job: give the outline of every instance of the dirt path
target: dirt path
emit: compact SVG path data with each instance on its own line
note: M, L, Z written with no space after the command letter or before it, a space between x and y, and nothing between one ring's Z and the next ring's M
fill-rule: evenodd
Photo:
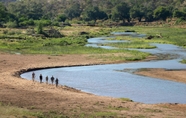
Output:
M91 94L82 92L68 87L62 86L57 88L52 85L48 85L44 83L40 84L37 82L33 83L32 81L28 80L15 76L18 71L22 70L26 70L32 68L43 68L59 66L82 65L96 64L111 63L95 60L88 58L88 55L66 55L58 56L36 55L21 55L0 53L0 102L5 103L24 108L27 108L34 111L41 111L45 112L54 111L70 117L79 117L83 115L88 116L95 116L99 117L98 113L101 114L100 117L110 117L108 116L117 117L152 117L150 118L172 117L181 118L186 117L186 105L178 104L145 104L127 101L115 98L108 97L98 96ZM163 77L167 76L166 73ZM177 72L174 73L177 75Z

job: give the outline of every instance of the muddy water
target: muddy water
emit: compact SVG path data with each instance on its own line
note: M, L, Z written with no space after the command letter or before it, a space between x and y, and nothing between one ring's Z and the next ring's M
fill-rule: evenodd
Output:
M98 65L90 66L66 67L50 69L41 70L35 71L38 80L39 74L43 73L43 76L47 76L51 77L52 75L58 78L61 85L66 85L80 90L98 95L122 98L129 98L134 101L138 102L147 103L186 103L186 84L155 78L146 77L132 74L131 72L124 72L123 70L127 69L131 69L133 70L141 68L154 68L177 69L186 69L186 65L179 63L180 59L186 58L186 50L181 48L177 46L166 44L151 44L158 47L154 49L141 49L140 51L148 52L150 53L162 55L166 54L170 57L166 60L157 60L146 62L125 63L119 64ZM107 43L114 42L118 42L113 40L108 42L104 36L100 38L95 38L89 39L89 44L86 46L102 47L103 48L111 49L114 47L103 47L97 44ZM21 75L22 79L23 78L31 79L31 72L28 72Z

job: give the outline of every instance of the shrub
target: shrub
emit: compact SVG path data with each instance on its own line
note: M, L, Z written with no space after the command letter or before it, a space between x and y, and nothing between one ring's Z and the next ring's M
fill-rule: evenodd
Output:
M6 23L6 27L10 28L14 28L18 27L18 25L16 21L11 22L13 21L8 22Z
M53 23L52 21L52 26L59 26L59 22L58 21L54 21Z
M36 20L33 22L37 25L42 24L42 26L48 26L52 24L53 23L49 20Z
M39 23L37 26L36 30L37 34L42 34L43 32L43 27L42 23Z
M46 30L44 31L44 35L48 37L59 38L64 36L57 30L52 28L48 30Z
M8 30L3 30L3 34L7 34L8 32Z
M26 20L19 23L20 26L30 26L28 25L32 26L35 25L34 20L32 19L28 19L30 20Z
M185 21L184 17L180 17L182 18L177 19L175 24L179 24Z

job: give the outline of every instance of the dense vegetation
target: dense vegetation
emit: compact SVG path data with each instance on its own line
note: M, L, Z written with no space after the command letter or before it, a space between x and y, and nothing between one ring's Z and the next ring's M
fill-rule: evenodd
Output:
M102 1L96 0L1 0L0 9L0 22L1 26L8 27L19 27L36 25L41 20L43 25L55 25L60 26L65 24L69 25L69 23L83 24L94 25L100 22L109 25L113 23L131 24L135 21L141 22L142 21L150 22L160 20L166 21L165 20L174 18L178 18L179 22L186 20L186 0L106 0Z

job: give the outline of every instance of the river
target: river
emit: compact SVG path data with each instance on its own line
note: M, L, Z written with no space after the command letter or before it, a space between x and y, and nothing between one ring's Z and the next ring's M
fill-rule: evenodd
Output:
M186 84L182 83L165 80L137 75L136 75L131 72L122 71L126 69L133 70L143 68L153 68L176 69L186 69L186 65L178 62L182 59L186 57L186 49L181 48L177 46L169 44L160 44L152 43L158 48L152 49L138 49L141 51L148 52L154 54L168 54L171 58L167 60L156 60L145 62L136 62L116 64L97 65L89 66L65 67L49 69L46 69L34 71L37 77L41 72L43 76L49 76L49 77L53 76L59 79L59 84L69 86L80 90L85 92L92 93L96 95L113 97L120 98L129 98L135 102L139 102L151 104L158 103L181 103L186 104ZM103 46L96 44L119 42L115 40L107 40L106 41L107 37L100 37L98 38L92 38L88 39L89 43L85 46L99 47L108 49L112 49L115 47ZM21 77L31 80L31 72L27 72L22 74L21 73ZM139 36L144 36L143 34ZM39 78L36 79L39 80Z

